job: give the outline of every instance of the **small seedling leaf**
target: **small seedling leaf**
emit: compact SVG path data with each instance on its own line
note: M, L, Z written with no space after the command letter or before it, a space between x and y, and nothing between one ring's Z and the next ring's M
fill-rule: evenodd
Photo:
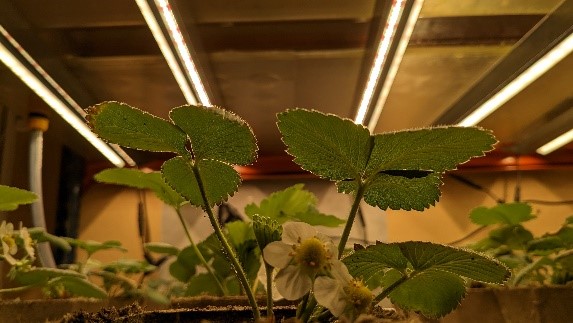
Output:
M313 193L304 189L304 184L296 184L281 191L273 193L261 201L259 205L252 203L245 207L245 213L250 217L257 215L264 216L274 220L281 224L287 221L301 221L313 225L319 225L331 227L336 227L344 223L344 220L340 219L335 216L321 213L316 209L317 199Z

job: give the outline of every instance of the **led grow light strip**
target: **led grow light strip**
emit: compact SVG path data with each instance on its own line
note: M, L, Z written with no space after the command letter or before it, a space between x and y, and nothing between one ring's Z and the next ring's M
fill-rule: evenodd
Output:
M120 147L115 148L123 153L121 158L119 152L113 149L94 134L87 126L85 120L81 118L69 109L72 108L78 112L83 118L86 114L81 108L39 65L11 36L0 24L0 33L10 44L32 67L53 89L52 90L18 59L5 45L0 42L0 60L20 79L57 113L87 140L111 162L118 167L123 167L127 161L131 166L136 164ZM67 101L62 101L54 91L54 90Z
M573 34L570 35L553 48L537 61L528 68L521 74L509 83L502 89L485 102L464 119L457 124L461 126L472 126L477 124L499 108L500 107L554 66L573 51Z
M558 149L572 141L573 141L573 129L572 129L561 135L547 143L537 149L536 152L542 155L546 155Z
M186 43L178 25L168 0L153 0L159 13L161 21L167 28L169 33L169 40L162 30L158 19L154 13L147 0L135 0L141 12L172 72L188 104L201 104L207 106L212 106L211 102ZM186 71L183 71L170 45L170 40L177 50L177 54L181 61ZM193 93L192 87L197 95Z
M406 0L395 0L392 5L389 16L385 25L381 40L378 45L375 56L374 61L369 74L365 88L363 92L358 111L354 120L355 123L362 124L364 120L374 93L375 88L379 80L383 65L386 60L392 40L396 31L401 14Z
M394 57L391 62L387 75L385 79L373 112L368 124L368 129L373 132L379 120L380 116L389 94L403 57L421 10L424 0L417 0L413 5L409 15L403 32L400 38Z

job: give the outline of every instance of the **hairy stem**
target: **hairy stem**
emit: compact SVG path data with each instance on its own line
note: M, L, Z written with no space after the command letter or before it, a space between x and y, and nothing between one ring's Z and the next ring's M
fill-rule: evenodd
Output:
M191 246L198 257L200 261L204 267L212 277L216 283L219 289L223 295L228 295L228 291L222 284L218 278L213 271L211 267L207 262L195 243L192 238L188 228L184 220L179 207L175 208L176 212Z
M272 279L273 267L265 262L264 265L265 265L266 277L266 286L267 302L266 304L267 308L267 318L274 318L273 307L273 296L272 283Z
M338 248L338 258L340 259L342 255L349 237L354 221L356 215L362 199L364 195L365 187L366 185L362 183L359 183L353 203L351 209L349 213L348 218L341 236Z
M217 237L221 244L224 252L229 260L237 278L242 286L246 294L253 312L255 321L260 320L260 312L253 293L245 273L234 251L227 240L222 230L218 220L215 216L207 198L204 186L198 169L196 165L191 165L200 190L203 201L203 205L208 217Z

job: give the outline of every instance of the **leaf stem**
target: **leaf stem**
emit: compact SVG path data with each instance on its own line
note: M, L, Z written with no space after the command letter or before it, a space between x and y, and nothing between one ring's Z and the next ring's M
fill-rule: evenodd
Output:
M264 264L266 273L266 281L267 303L267 318L272 318L274 323L273 300L273 291L272 286L273 278L272 280L273 267L265 262Z
M384 299L394 290L408 279L411 277L407 275L403 275L402 277L383 290L380 294L375 297L373 301L373 305L383 300Z
M211 267L207 262L195 243L192 238L188 228L184 220L179 207L176 207L175 209L186 235L189 241L191 246L195 252L199 259L202 264L213 278L223 295L228 295L227 289L223 286L221 282L218 278L213 271Z
M192 164L192 168L200 190L204 208L207 214L216 235L222 246L223 250L231 264L237 278L241 284L246 294L253 312L254 320L257 321L260 319L260 312L255 298L245 273L237 258L234 251L231 247L225 236L217 219L213 213L213 211L207 199L205 189L198 169L196 165Z
M354 221L356 215L365 190L366 185L364 183L360 182L350 211L342 234L340 240L338 248L338 258L340 259L342 255L349 237Z
M0 289L0 295L7 293L11 293L24 291L29 289L35 287L35 285L27 285L25 286L21 286L17 287Z
M300 320L300 321L304 323L308 322L309 319L317 305L317 302L314 296L315 295L310 294L309 297L308 302L306 305L304 310L301 315Z

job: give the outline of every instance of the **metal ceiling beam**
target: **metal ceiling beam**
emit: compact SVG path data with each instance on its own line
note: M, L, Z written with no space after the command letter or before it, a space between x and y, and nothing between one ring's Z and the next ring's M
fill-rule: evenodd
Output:
M566 37L573 31L573 1L565 1L559 6L546 16L505 56L483 77L461 97L443 114L433 122L434 125L455 124L471 113L475 109L503 88Z

